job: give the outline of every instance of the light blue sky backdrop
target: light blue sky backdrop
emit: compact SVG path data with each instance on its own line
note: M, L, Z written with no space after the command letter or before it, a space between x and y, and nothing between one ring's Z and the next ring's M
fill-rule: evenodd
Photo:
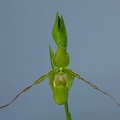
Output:
M49 43L55 51L56 47L53 41L51 32L55 17L56 11L63 15L65 22L67 30L68 36L68 50L70 54L71 58L71 63L69 67L86 79L97 85L101 89L105 90L111 94L120 102L120 1L114 0L106 1L108 0L90 0L86 1L82 0L0 0L0 105L4 104L8 102L18 93L25 87L33 83L37 78L46 73L51 69L49 58L48 47ZM62 106L59 106L54 102L51 89L48 84L48 80L46 80L40 84L33 87L32 89L25 93L16 101L8 107L4 109L0 110L0 120L65 120L64 109ZM97 91L93 89L85 83L76 79L75 79L74 83L69 95L69 102L70 110L74 120L120 120L120 109L113 100Z

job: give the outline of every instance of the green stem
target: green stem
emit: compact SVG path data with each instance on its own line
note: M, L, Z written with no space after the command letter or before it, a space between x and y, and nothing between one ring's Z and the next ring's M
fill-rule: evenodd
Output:
M66 103L64 105L65 112L66 116L66 120L72 120L71 115L69 111L68 104L67 100Z

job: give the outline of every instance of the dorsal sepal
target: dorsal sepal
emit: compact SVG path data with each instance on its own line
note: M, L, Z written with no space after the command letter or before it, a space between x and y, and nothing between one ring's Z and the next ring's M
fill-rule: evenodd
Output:
M66 51L67 50L61 47L59 48L58 48L54 55L53 61L53 65L56 67L67 67L68 66L70 61L68 52Z

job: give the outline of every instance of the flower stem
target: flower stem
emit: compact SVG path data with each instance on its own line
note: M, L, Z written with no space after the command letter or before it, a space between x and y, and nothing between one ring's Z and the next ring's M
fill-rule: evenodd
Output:
M66 116L66 120L72 120L71 115L69 111L68 104L67 100L66 103L64 105L65 112Z

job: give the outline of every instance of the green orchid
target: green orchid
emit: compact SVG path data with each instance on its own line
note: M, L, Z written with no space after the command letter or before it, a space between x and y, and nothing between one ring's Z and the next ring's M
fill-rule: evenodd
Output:
M58 105L64 105L65 109L66 116L66 120L72 120L68 107L68 102L69 92L71 88L75 77L80 80L86 83L92 87L93 88L110 97L116 102L119 107L120 105L111 95L104 91L98 88L97 86L81 77L79 74L77 74L73 71L67 68L70 62L70 57L68 52L67 51L67 34L65 25L64 20L62 16L59 16L58 12L57 12L54 24L52 31L52 35L55 43L56 43L57 47L56 53L55 51L54 53L50 45L49 48L50 59L52 70L50 70L47 74L43 75L39 78L31 85L22 90L19 94L17 94L13 100L7 104L0 106L0 109L7 107L9 105L17 99L20 95L28 90L33 86L40 83L46 78L48 78L49 82L50 85L53 92L53 96L55 101Z

